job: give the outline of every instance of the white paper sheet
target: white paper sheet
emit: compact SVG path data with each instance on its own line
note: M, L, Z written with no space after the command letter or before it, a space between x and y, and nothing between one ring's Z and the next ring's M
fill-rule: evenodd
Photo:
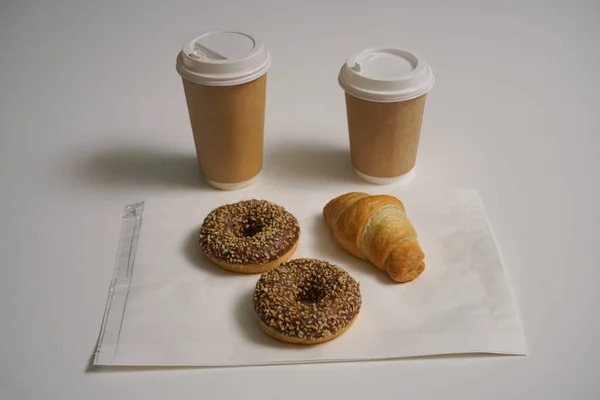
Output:
M417 280L406 284L396 284L375 267L348 254L338 246L323 219L321 212L327 201L343 192L330 188L307 194L298 190L272 191L267 198L252 190L235 193L214 191L207 195L175 200L145 201L137 251L129 250L120 256L129 258L129 273L116 271L95 360L96 365L240 365L382 359L438 354L482 352L525 355L527 349L502 266L480 199L476 191L455 191L442 196L378 190L372 193L388 193L402 198L426 255L426 270ZM345 334L330 342L313 346L290 345L278 342L263 333L255 321L252 308L252 293L259 275L240 275L220 269L204 259L197 245L197 235L201 222L211 209L225 203L253 197L264 198L284 206L298 218L302 231L297 257L304 256L326 259L344 268L360 282L364 304L356 322Z

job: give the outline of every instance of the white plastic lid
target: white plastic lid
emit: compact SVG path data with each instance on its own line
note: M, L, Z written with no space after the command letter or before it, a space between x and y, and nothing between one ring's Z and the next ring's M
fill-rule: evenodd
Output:
M431 69L424 58L412 52L388 47L379 47L366 49L351 56L342 67L338 79L341 86L346 92L356 97L371 101L384 102L393 102L409 100L420 96L428 92L434 85L434 77Z
M265 46L258 42L251 36L240 32L219 30L207 32L193 37L185 42L177 59L177 71L185 79L195 83L214 86L228 86L242 84L258 78L268 71L271 63L270 55Z

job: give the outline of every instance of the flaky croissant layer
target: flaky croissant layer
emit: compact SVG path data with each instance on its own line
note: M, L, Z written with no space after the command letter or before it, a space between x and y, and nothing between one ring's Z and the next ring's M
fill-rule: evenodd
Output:
M351 192L332 199L324 208L323 214L337 241L345 250L357 257L368 261L386 273L396 282L406 282L414 280L424 271L425 265L424 260L425 256L417 240L417 233L407 217L403 203L397 198L387 195L371 195L360 192Z

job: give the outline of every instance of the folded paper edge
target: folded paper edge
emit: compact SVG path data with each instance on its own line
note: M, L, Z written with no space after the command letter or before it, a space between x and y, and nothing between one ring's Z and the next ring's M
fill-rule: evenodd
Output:
M121 228L113 271L106 302L99 336L93 358L93 365L102 365L113 361L116 352L120 333L133 273L135 257L139 240L144 204L144 201L125 205L122 217ZM115 294L124 294L116 301Z

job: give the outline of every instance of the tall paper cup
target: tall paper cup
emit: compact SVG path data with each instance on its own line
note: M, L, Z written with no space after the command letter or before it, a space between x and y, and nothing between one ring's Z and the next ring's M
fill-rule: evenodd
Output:
M413 169L416 163L421 127L427 93L434 85L433 73L424 58L408 51L385 47L364 50L350 57L341 69L338 80L345 92L350 146L352 164L357 175L368 182L378 184L387 184L396 182L408 176Z
M195 145L199 168L206 182L216 188L226 190L235 190L251 185L260 173L263 159L263 143L266 91L266 74L271 62L268 50L251 36L245 33L229 31L211 31L194 37L186 42L177 58L177 70L182 78Z

